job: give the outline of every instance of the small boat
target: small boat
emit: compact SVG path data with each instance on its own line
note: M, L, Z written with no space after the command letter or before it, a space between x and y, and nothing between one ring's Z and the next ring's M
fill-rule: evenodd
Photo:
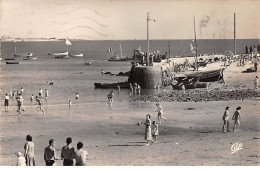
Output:
M58 55L54 57L57 59L68 59L69 57L69 55Z
M83 57L83 54L68 54L72 57Z
M5 58L5 60L15 60L15 58Z
M24 56L23 60L37 60L37 57L29 56L25 57Z
M48 52L49 55L57 56L61 56L68 55L68 52L64 52L56 53L52 53Z
M14 57L22 57L33 56L33 53L32 52L21 54L17 54L16 51L16 46L15 49Z
M85 65L91 65L91 61L85 61Z
M95 88L100 88L104 89L111 88L118 88L118 84L120 87L121 88L130 88L130 83L128 82L119 82L117 83L94 83Z
M109 57L108 61L125 61L132 60L127 57L124 57L114 56L110 58Z
M6 62L6 64L19 64L19 62Z

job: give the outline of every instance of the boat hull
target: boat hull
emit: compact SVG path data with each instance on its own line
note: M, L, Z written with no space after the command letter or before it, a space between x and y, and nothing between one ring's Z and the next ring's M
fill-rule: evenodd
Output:
M218 70L214 70L201 72L189 74L184 74L189 78L199 78L199 81L202 82L209 82L220 81L222 79L223 75L223 73L224 69L216 69Z
M62 55L58 56L55 56L56 59L68 59L70 57L67 55Z
M105 89L112 88L117 89L119 84L120 88L130 88L130 83L128 82L119 82L117 83L94 83L95 88L100 88Z
M19 64L19 62L6 62L6 64Z

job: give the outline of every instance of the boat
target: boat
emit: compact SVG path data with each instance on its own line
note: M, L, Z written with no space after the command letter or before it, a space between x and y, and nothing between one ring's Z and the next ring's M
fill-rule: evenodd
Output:
M3 60L15 60L15 58L6 58Z
M127 61L132 60L132 58L125 56L122 55L122 51L121 44L120 45L120 56L116 55L118 56L113 56L113 52L112 48L108 49L108 52L112 52L112 57L107 60L110 61Z
M111 83L94 83L95 88L100 88L104 89L111 88L115 88L117 89L119 85L120 87L121 88L130 88L130 83L126 81L126 82Z
M56 53L52 53L48 52L48 55L57 56L61 56L68 55L68 52L64 52Z
M85 65L91 65L91 61L85 61Z
M37 57L29 56L25 57L24 56L23 60L37 60Z
M6 62L6 64L19 64L19 62Z
M191 78L186 77L182 78L178 78L174 79L176 80L176 83L172 84L172 87L173 89L182 90L184 85L185 88L183 89L189 89L202 88L206 88L207 86L207 84L205 83L199 82L199 78Z
M83 57L83 56L82 52L81 54L69 54L69 56L74 57Z
M68 59L69 57L69 55L57 55L53 58L60 59Z
M29 57L33 56L33 53L32 52L21 54L17 54L16 51L16 46L15 49L14 57L24 57L31 56Z

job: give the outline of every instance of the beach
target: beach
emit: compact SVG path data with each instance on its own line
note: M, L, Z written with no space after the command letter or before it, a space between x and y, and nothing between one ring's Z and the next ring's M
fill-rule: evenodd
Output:
M89 154L87 164L91 166L123 166L127 165L134 166L174 166L211 165L259 165L259 156L260 158L259 145L259 123L260 117L259 108L259 98L254 98L242 100L233 100L202 102L160 102L164 109L164 116L167 117L167 122L162 121L159 131L158 142L148 146L145 145L144 134L145 126L142 124L137 126L137 122L145 122L145 115L149 113L152 116L150 120L156 120L157 116L155 102L145 101L132 101L131 96L127 99L118 99L122 93L127 93L128 91L121 90L119 97L116 91L112 108L108 106L106 100L87 102L79 100L77 104L74 99L70 110L67 102L61 103L57 103L49 101L43 107L47 115L40 114L35 105L29 103L25 105L26 110L22 116L18 116L14 100L9 108L9 112L5 112L2 106L0 119L1 121L1 156L0 165L4 165L11 166L16 164L16 156L14 153L18 151L24 152L23 148L27 134L32 135L35 145L36 165L45 165L43 157L43 150L48 145L48 141L52 138L56 140L56 146L57 156L60 157L61 148L67 143L65 141L67 137L72 137L72 145L75 147L78 141L85 143L83 149L87 150ZM239 67L234 63L226 69L224 77L227 84L230 88L234 88L245 85L248 88L253 88L253 79L260 72L248 73L240 73L253 64L249 63L243 67ZM222 117L226 106L230 106L230 129L232 129L234 122L231 118L236 108L241 105L241 124L237 132L233 132L222 133L222 128L223 122ZM234 143L242 144L242 149L232 153L231 148ZM225 85L216 81L214 84L220 88ZM63 161L57 160L56 165L61 166ZM156 92L158 93L166 91L161 90ZM166 92L171 89L167 88Z

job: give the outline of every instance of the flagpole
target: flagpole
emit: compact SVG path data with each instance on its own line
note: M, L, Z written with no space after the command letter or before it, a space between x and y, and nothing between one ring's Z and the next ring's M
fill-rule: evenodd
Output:
M195 48L196 54L195 64L197 71L198 74L198 65L197 52L197 43L196 34L195 21L195 16L193 16L194 22L194 28L195 42L195 46L196 50Z

